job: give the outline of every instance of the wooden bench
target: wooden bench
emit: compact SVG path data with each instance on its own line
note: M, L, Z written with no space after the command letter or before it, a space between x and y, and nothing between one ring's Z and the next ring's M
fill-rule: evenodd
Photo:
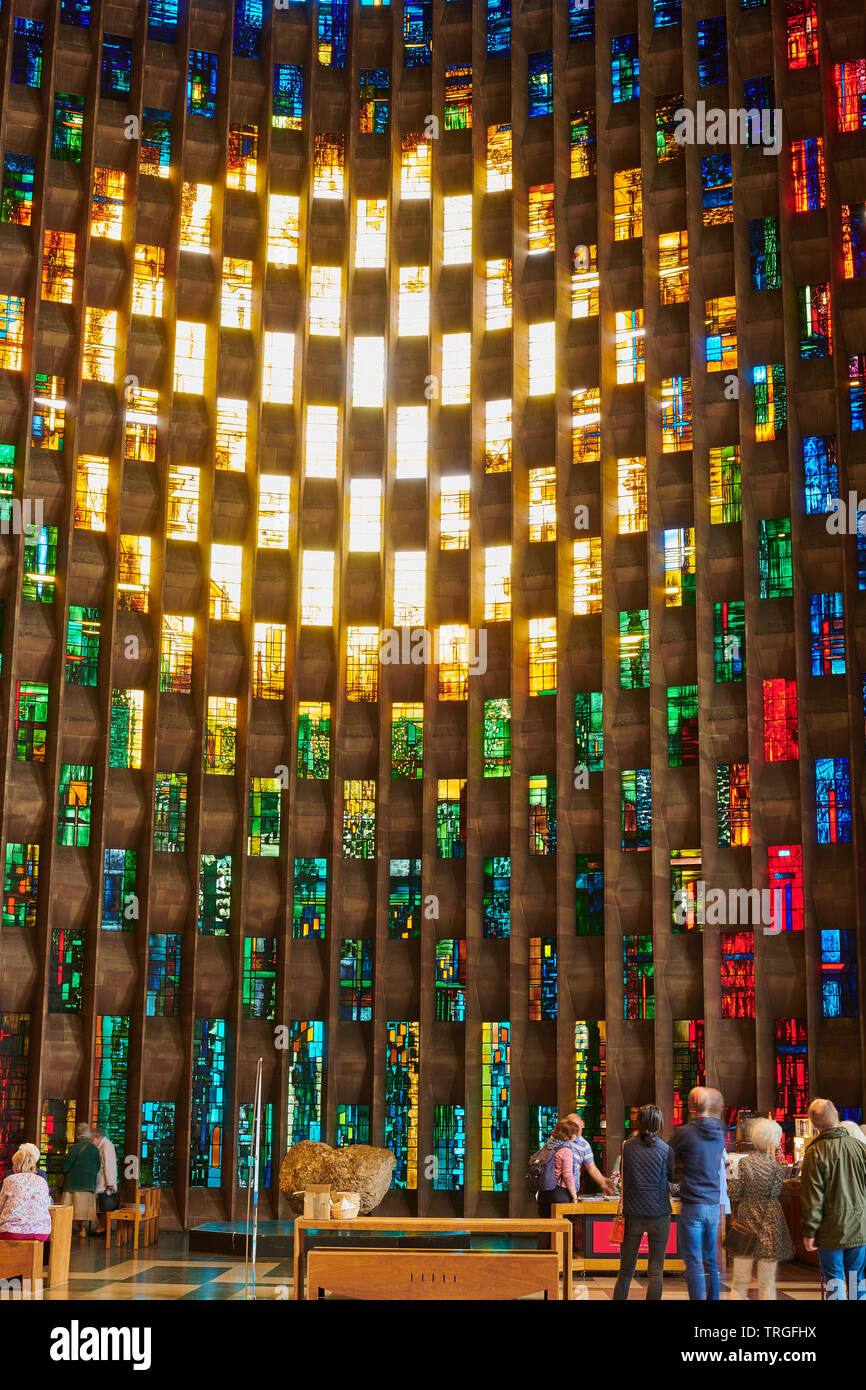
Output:
M318 1249L308 1252L307 1279L311 1298L321 1298L325 1291L355 1299L374 1300L509 1300L541 1292L546 1299L559 1299L559 1260L554 1252L382 1250L357 1249L353 1250Z
M53 1289L68 1283L73 1211L71 1206L52 1205L50 1209L51 1221L51 1234L47 1270L44 1264L44 1241L0 1241L0 1279L18 1279L29 1281L29 1293L37 1293L42 1283Z
M128 1241L131 1230L133 1238L133 1249L138 1249L140 1236L144 1247L158 1241L161 1201L161 1189L157 1187L143 1188L136 1182L132 1201L111 1212L105 1212L106 1225L105 1232L107 1249L111 1248L112 1224L116 1223L115 1244L120 1245L122 1234L124 1244Z
M304 1300L308 1283L311 1298L318 1298L326 1291L347 1297L367 1300L480 1301L512 1299L540 1293L547 1299L570 1299L572 1274L571 1224L561 1219L361 1217L351 1221L323 1220L299 1217L295 1221L294 1278L293 1297ZM441 1237L450 1234L457 1236L550 1236L553 1250L524 1249L450 1250L441 1248ZM415 1238L437 1234L440 1240L436 1248L371 1248L364 1241L372 1235ZM343 1239L324 1248L311 1248L308 1233L339 1233Z

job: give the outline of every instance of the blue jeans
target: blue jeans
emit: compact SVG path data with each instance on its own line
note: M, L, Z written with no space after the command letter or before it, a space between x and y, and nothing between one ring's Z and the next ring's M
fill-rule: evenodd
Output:
M819 1258L827 1289L827 1299L834 1301L852 1299L859 1301L866 1301L866 1245L839 1250L818 1249Z
M717 1236L720 1217L720 1205L684 1205L678 1217L678 1236L679 1250L686 1267L686 1280L690 1301L718 1301L720 1284L716 1250Z

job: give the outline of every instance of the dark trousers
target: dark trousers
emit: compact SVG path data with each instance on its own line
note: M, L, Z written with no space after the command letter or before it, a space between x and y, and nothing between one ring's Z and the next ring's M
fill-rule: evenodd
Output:
M613 1295L614 1302L627 1300L631 1282L635 1269L642 1237L646 1232L648 1239L648 1281L647 1300L659 1301L662 1297L664 1260L669 1238L671 1221L670 1214L655 1218L625 1216L625 1233L621 1248L620 1268Z
M572 1200L567 1190L561 1187L551 1190L538 1190L538 1206L539 1216L543 1218L550 1218L552 1214L552 1206L560 1204L567 1204ZM548 1237L541 1235L538 1240L538 1249L553 1249L553 1237ZM571 1221L574 1232L575 1218L571 1216L566 1218Z

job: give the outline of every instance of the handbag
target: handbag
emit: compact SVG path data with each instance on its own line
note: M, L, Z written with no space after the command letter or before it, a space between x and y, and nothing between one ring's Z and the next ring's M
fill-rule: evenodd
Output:
M100 1194L97 1200L98 1206L101 1213L112 1212L117 1210L120 1205L119 1193L115 1190L114 1192L104 1192Z
M621 1246L625 1233L625 1219L623 1213L623 1198L624 1182L623 1159L624 1142L623 1142L620 1159L620 1194L617 1212L611 1224L609 1235L609 1244Z
M756 1233L737 1219L732 1219L726 1224L724 1245L726 1252L733 1257L750 1257L753 1253L756 1240Z

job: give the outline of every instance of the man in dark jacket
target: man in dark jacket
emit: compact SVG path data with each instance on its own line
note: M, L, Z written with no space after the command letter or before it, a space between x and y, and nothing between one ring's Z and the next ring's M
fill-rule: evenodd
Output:
M866 1146L840 1126L838 1113L831 1100L815 1099L809 1107L809 1117L818 1134L806 1148L800 1176L800 1195L804 1249L817 1251L826 1282L828 1299L843 1300L848 1298L866 1302Z
M725 1144L725 1133L720 1120L709 1112L713 1105L713 1094L703 1086L691 1090L688 1099L690 1122L673 1133L669 1144L674 1153L680 1190L681 1210L678 1221L679 1250L686 1266L686 1279L690 1301L718 1301L720 1280L716 1254L717 1236L720 1217L720 1166Z

